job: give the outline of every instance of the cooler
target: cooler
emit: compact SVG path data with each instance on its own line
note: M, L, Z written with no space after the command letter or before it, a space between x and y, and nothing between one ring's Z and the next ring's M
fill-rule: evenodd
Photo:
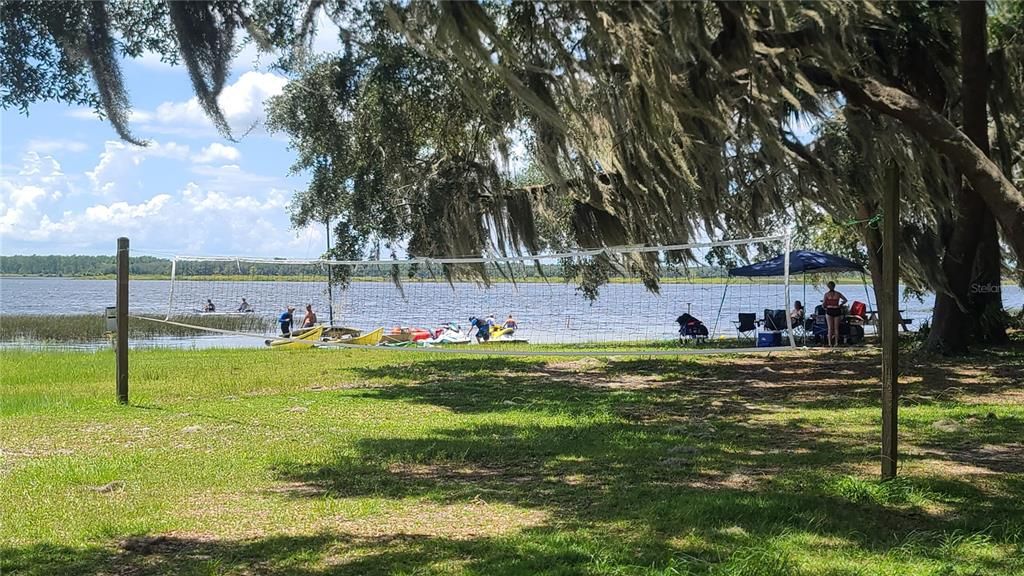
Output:
M782 332L772 331L767 331L763 332L759 332L757 338L757 347L774 347L782 345Z

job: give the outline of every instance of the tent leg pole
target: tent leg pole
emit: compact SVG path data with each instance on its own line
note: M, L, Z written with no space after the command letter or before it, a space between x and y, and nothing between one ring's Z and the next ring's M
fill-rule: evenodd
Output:
M792 350L796 348L795 340L793 332L792 319L790 312L791 308L790 289L790 268L791 246L791 235L787 232L785 239L784 274L785 314L789 343Z
M729 284L731 278L727 278L727 279L718 311L714 327L713 334L717 336L718 332L719 322L728 290Z

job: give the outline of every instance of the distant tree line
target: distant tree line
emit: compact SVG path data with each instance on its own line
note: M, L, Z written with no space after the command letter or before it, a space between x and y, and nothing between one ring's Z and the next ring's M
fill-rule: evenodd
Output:
M6 275L72 277L87 277L111 275L117 274L115 256L55 255L14 255L12 256L0 256L0 274ZM129 263L129 274L146 275L170 275L170 260L149 256L131 257Z
M116 275L116 265L114 256L13 255L0 257L0 274L10 276L99 277ZM290 277L326 278L326 267L319 264L271 263L255 263L231 260L211 261L179 261L176 270L177 277L223 276L259 278ZM333 267L333 276L339 281L362 278L428 279L445 277L444 269L436 265L412 265L403 263L394 265L366 264ZM504 276L515 278L561 277L575 269L564 262L535 265L532 261L519 264L487 267L485 276L498 281ZM130 257L129 269L130 275L170 277L172 260L149 256ZM687 277L722 277L726 275L726 268L718 265L691 265L687 267L679 266L667 266L663 275L670 278ZM479 271L470 266L450 267L453 278L468 276L479 276ZM610 270L609 277L621 277L627 275L623 270Z

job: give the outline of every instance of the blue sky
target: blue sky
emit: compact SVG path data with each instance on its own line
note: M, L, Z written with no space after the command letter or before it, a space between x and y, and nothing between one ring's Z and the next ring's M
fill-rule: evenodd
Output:
M269 70L270 57L257 58L254 50L247 48L236 58L231 79L219 100L229 121L240 133L257 121L258 127L238 142L231 142L219 135L197 105L185 68L167 66L154 56L124 61L124 73L134 109L131 125L136 135L151 142L147 148L121 142L110 126L91 110L51 102L34 104L27 117L16 110L0 110L0 254L112 254L117 236L129 236L134 253L316 257L323 251L325 237L322 229L291 230L286 207L294 191L305 187L306 177L287 174L295 155L288 149L286 136L268 134L262 127L265 100L281 91L286 78ZM329 32L318 37L317 50L331 50L333 41Z
M220 99L225 115L239 134L256 122L257 128L236 143L219 136L196 102L186 70L162 63L155 55L124 61L124 74L134 108L131 124L136 136L150 141L149 147L139 147L120 141L111 127L91 110L49 102L35 104L26 116L15 110L0 110L0 254L112 254L117 236L129 236L134 254L172 255L318 257L327 242L322 228L292 229L286 209L294 191L306 187L306 175L288 175L294 157L283 134L269 135L262 127L265 100L281 91L287 79L269 69L270 56L259 58L250 46L236 57L231 78ZM321 18L314 52L337 50L336 30L327 18ZM808 141L811 127L806 121L796 121L793 127L799 139Z

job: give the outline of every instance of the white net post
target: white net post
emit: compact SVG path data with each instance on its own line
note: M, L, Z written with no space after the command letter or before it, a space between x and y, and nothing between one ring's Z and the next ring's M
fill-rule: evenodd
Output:
M171 267L170 284L167 310L165 320L170 320L173 311L174 293L176 276L177 258L173 258L171 262Z
M789 344L791 348L796 348L794 333L794 329L792 322L790 291L790 273L791 235L788 229L787 230L784 241L784 282L786 321Z

